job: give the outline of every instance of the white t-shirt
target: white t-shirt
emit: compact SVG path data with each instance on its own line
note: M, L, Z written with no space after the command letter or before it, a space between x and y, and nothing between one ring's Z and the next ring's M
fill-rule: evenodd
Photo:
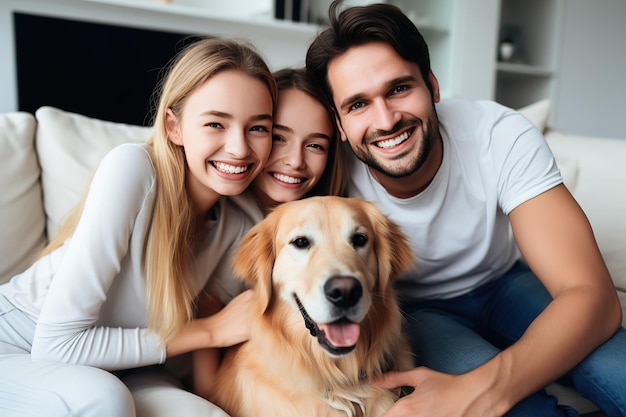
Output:
M54 356L63 362L87 365L109 370L124 369L165 362L166 353L157 334L147 330L146 284L142 261L156 193L156 177L151 158L144 144L123 144L113 149L101 162L93 179L82 215L75 233L64 245L35 263L28 269L0 287L0 294L4 295L19 309L38 322L31 352L36 355L38 348L54 352ZM202 241L197 242L194 248L195 262L190 268L192 288L197 295L205 286L219 264L228 258L239 239L254 223L229 199L221 198L214 208L215 219L205 224L206 232Z
M519 113L490 101L472 101L445 99L436 105L443 142L443 161L431 184L417 196L401 199L391 196L374 178L365 164L360 161L349 150L351 179L349 195L376 202L379 208L402 227L409 237L417 260L413 271L396 281L402 299L424 299L447 298L458 296L502 275L519 259L520 255L511 231L508 215L518 205L560 184L562 180L554 158L541 132Z

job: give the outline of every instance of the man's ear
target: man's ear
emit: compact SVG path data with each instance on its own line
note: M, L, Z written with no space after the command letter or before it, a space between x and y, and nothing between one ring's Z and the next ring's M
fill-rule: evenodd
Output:
M182 136L180 132L179 120L174 114L169 107L166 112L165 119L165 127L168 139L173 143L179 146L183 146Z
M347 140L347 136L342 126L341 121L338 115L337 111L334 111L335 118L335 122L342 142L346 142Z
M440 93L439 84L437 79L432 70L429 73L429 80L431 84L432 88L433 102L437 104L440 100Z

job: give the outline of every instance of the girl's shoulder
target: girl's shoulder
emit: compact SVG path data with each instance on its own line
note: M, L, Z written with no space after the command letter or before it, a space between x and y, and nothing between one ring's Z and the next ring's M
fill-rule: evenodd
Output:
M118 162L128 161L129 162L133 161L137 163L148 163L153 165L151 156L146 143L124 143L114 147L107 153L103 159L103 162L109 159L112 159Z
M106 154L100 163L99 170L107 169L119 171L120 175L125 175L129 176L146 173L154 174L155 170L154 164L150 153L146 144L134 143L125 143L116 146Z
M124 189L131 193L141 193L147 189L153 188L156 181L156 171L150 153L146 144L132 143L126 143L117 146L108 152L101 161L97 169L93 180L94 184L105 187L105 189L112 188L120 190Z

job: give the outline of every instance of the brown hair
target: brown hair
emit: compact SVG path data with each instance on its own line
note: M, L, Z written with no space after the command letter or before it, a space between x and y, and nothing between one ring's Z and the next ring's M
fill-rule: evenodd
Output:
M334 0L329 7L329 26L319 33L309 47L306 56L306 69L312 76L316 84L322 88L332 104L332 90L327 78L328 65L331 60L341 55L352 47L374 42L383 42L389 45L405 60L417 64L432 96L433 90L429 77L431 69L428 47L422 35L410 19L396 6L384 3L350 7L340 11L343 0Z
M339 137L332 105L326 96L315 84L305 68L284 68L273 73L279 92L285 90L293 88L299 90L318 102L325 108L333 129L331 140L331 146L329 153L325 171L319 181L306 196L321 195L332 195L345 196L347 185L347 179L343 165L343 157L344 147Z

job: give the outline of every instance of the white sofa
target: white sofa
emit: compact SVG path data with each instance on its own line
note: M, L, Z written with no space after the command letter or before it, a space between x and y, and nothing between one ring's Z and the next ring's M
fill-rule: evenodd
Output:
M150 128L103 121L49 107L42 107L33 115L21 112L0 114L0 284L26 268L34 256L55 233L63 216L78 200L94 169L103 155L115 145L128 141L138 142L145 141L150 133ZM626 306L626 193L626 139L607 139L577 136L545 128L549 110L549 101L543 101L522 109L523 113L541 129L545 131L546 137L555 154L566 183L588 215L622 301L622 306ZM576 400L576 408L583 412L593 411L593 404L582 401ZM569 394L561 394L561 388L557 387L560 400L565 403L572 401Z

